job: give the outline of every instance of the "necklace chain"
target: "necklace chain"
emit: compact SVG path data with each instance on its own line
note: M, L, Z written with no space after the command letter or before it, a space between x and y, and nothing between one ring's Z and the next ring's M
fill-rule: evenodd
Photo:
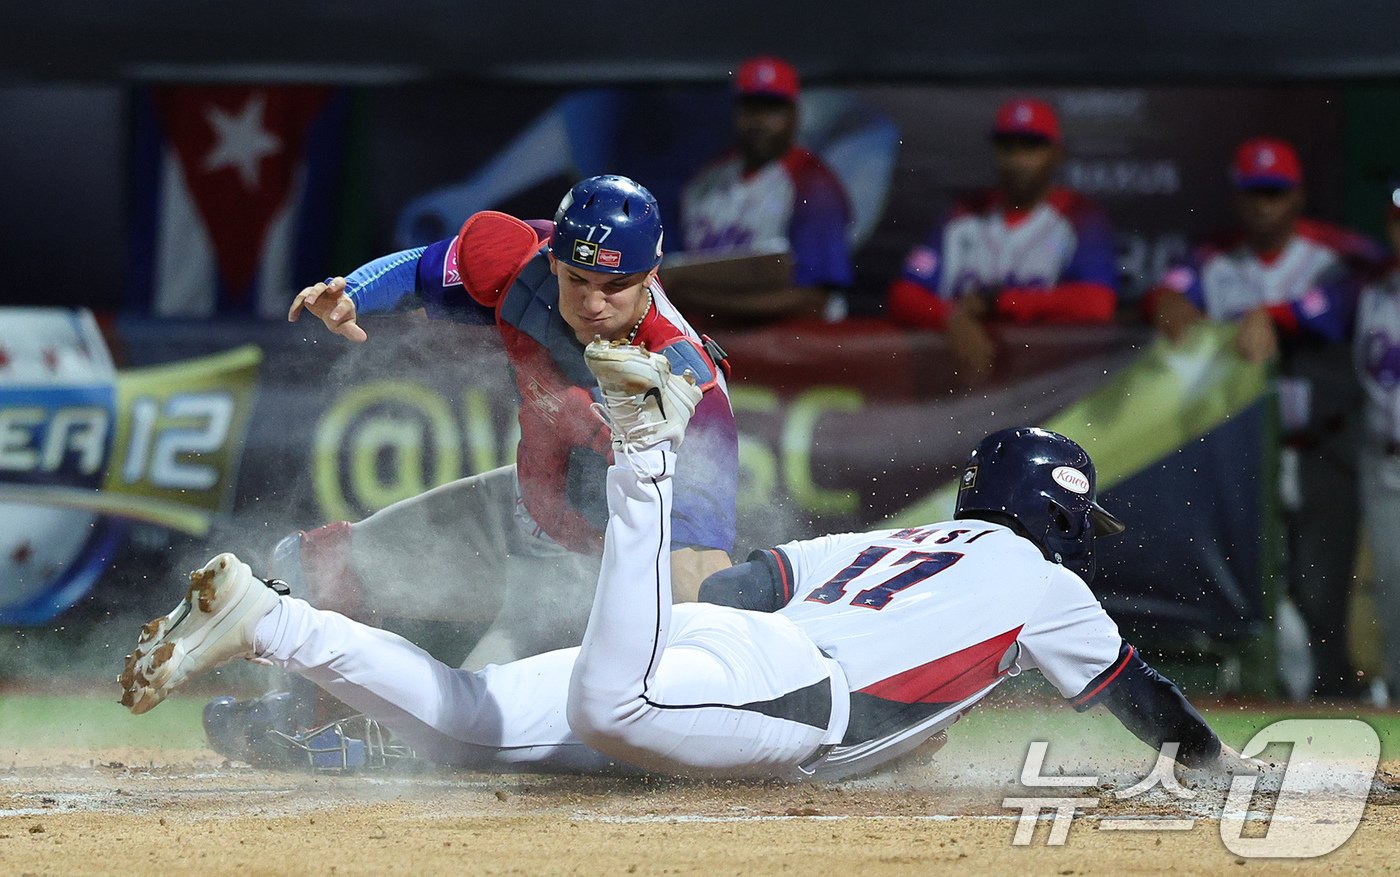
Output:
M653 302L652 293L648 286L647 293L647 304L641 315L628 334L627 341L629 345L633 343L646 317L650 312Z

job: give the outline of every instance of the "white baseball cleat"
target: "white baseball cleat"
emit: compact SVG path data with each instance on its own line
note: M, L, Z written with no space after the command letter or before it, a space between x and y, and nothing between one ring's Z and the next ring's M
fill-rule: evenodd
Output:
M254 632L259 621L277 604L279 583L270 583L254 577L249 567L231 553L223 553L210 560L204 567L189 574L190 583L184 599L167 615L151 620L142 628L136 649L129 655L118 681L123 690L120 703L135 714L143 714L158 705L168 694L187 680L237 658L254 658Z
M672 374L670 362L664 355L648 352L644 347L596 340L587 346L584 354L586 363L599 382L604 403L594 403L594 412L612 429L614 450L630 454L669 441L674 449L680 446L688 423L703 395L690 370L679 376Z

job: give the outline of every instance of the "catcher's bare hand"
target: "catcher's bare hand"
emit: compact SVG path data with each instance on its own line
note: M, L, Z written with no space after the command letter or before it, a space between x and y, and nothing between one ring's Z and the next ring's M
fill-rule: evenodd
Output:
M289 310L288 317L289 322L297 321L303 308L319 317L329 330L354 342L361 343L367 340L367 334L357 323L357 312L353 301L345 292L346 282L343 277L335 277L326 282L307 287L296 296Z

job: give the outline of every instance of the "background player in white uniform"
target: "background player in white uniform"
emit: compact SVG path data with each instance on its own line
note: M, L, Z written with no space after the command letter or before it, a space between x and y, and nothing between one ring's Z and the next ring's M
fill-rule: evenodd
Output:
M735 148L700 170L686 185L682 195L682 239L685 253L744 255L758 251L787 251L793 263L788 285L739 291L700 287L683 291L686 307L713 320L743 325L821 313L834 322L846 317L846 293L855 282L848 233L853 211L842 183L817 155L797 145L799 81L796 69L781 59L761 55L744 62L735 73Z
M1240 764L1171 683L1153 672L1121 637L1084 582L1093 573L1095 536L1122 531L1122 525L1094 502L1094 467L1082 448L1062 436L1035 429L1003 430L980 443L964 473L956 521L910 529L825 537L775 548L771 563L754 561L720 573L714 587L789 598L772 614L704 604L671 606L668 555L675 452L701 392L657 354L599 342L585 354L601 385L618 461L607 473L609 520L598 588L582 646L470 672L445 666L403 639L273 592L232 555L220 555L193 576L189 594L173 613L148 624L122 675L123 703L137 713L148 711L188 677L233 657L257 657L307 677L383 723L428 758L480 767L506 763L556 769L603 769L614 763L674 774L833 779L872 769L926 741L1016 671L1039 668L1079 709L1102 702L1146 743L1179 742L1178 760L1188 765Z
M1366 430L1359 457L1361 506L1370 548L1375 585L1375 607L1383 638L1384 675L1392 699L1400 695L1400 544L1394 536L1400 532L1400 265L1392 264L1390 270L1361 293L1355 330L1355 350L1358 373L1366 395ZM1393 248L1400 254L1400 186L1390 208L1387 229Z
M1113 229L1103 209L1087 197L1055 182L1065 156L1060 124L1053 107L1041 101L1018 97L1000 106L992 130L997 186L957 196L952 209L906 257L902 274L888 286L887 314L902 325L945 331L954 354L975 373L985 374L995 365L997 346L991 324L1105 324L1113 321L1117 299L1118 271Z
M1235 346L1240 356L1254 364L1277 360L1275 378L1283 443L1278 460L1288 550L1287 591L1305 621L1314 668L1312 694L1321 697L1356 697L1363 691L1348 652L1347 611L1357 542L1359 395L1347 341L1360 282L1375 271L1383 255L1380 248L1360 234L1304 217L1304 176L1298 154L1288 142L1267 138L1246 140L1237 148L1232 173L1238 227L1205 243L1164 274L1160 284L1144 298L1144 310L1174 344L1201 318L1236 324Z

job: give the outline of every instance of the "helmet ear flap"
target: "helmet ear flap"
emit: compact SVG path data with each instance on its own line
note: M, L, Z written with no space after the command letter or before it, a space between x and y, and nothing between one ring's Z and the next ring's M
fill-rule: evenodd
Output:
M1070 517L1066 509L1057 503L1050 501L1048 511L1048 518L1051 526L1059 536L1066 538L1073 538L1077 536L1080 529Z
M1086 582L1091 581L1095 573L1093 525L1087 511L1077 518L1073 510L1052 500L1048 502L1045 539L1041 547L1048 558L1067 567L1081 576Z

